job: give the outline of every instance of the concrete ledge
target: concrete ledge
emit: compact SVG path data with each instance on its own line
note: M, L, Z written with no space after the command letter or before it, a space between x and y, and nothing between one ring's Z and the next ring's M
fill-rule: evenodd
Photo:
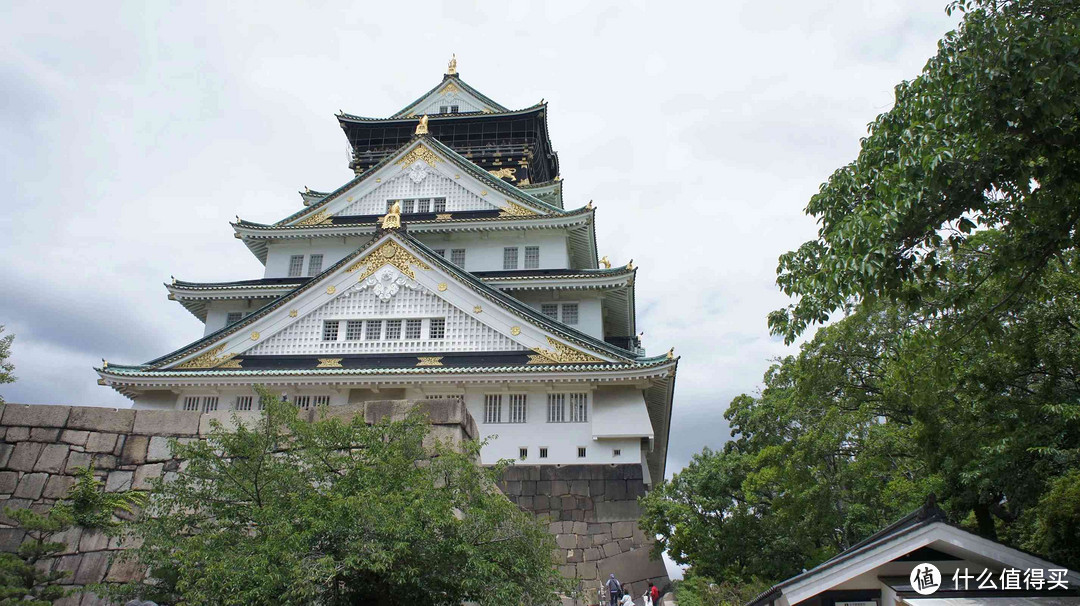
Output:
M101 408L93 407L69 407L70 413L68 419L67 428L70 429L117 433L130 433L135 416L135 411L130 409Z
M131 433L139 435L174 436L198 436L202 414L196 411L139 410L138 410L135 413L134 423Z

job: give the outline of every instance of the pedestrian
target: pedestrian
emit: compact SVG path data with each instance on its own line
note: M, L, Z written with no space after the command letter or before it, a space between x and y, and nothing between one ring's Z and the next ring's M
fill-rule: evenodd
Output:
M648 583L649 587L649 595L651 602L651 606L657 606L659 603L659 589L651 581Z
M621 597L622 589L621 584L613 573L611 573L606 583L609 594L610 606L618 606L620 595Z

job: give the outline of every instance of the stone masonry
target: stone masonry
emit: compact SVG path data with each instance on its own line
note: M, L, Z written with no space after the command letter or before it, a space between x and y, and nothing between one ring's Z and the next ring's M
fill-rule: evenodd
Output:
M580 579L583 604L596 604L597 589L613 572L639 604L650 580L664 591L670 584L664 563L651 557L652 540L645 536L637 524L641 512L636 499L646 493L640 465L622 464L618 465L574 465L552 466L515 465L505 471L499 485L501 490L520 507L547 522L558 546L555 555L564 577Z
M73 469L92 465L108 491L148 490L152 479L177 471L181 463L170 455L169 438L188 442L208 435L213 418L227 425L235 413L244 421L255 418L260 412L221 412L206 414L195 412L10 404L0 406L0 507L30 508L44 513L74 485ZM143 569L115 557L118 551L132 546L98 532L72 528L53 539L68 546L60 555L44 563L53 570L71 572L64 582L74 587L103 582L124 582L143 577ZM432 427L431 437L456 441L476 438L479 431L464 405L456 400L432 400L416 402L381 401L329 408L329 417L348 419L361 414L369 424L387 417L402 418L415 404L428 414ZM0 515L0 551L16 552L26 533L14 527L12 519ZM91 593L73 595L56 602L60 606L96 606L107 603ZM307 413L313 418L319 413L313 409Z

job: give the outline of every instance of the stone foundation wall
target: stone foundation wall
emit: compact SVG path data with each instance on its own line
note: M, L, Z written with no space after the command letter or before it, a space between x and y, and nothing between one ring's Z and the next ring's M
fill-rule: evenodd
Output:
M230 424L233 412L202 414L195 412L8 404L0 409L0 507L29 508L44 513L74 485L73 469L92 465L108 491L149 490L151 479L178 471L181 462L171 457L168 439L195 440L207 436L212 418ZM71 528L53 539L68 546L60 556L43 562L50 570L71 572L63 583L74 586L105 582L125 582L143 576L141 568L114 558L118 551L131 546L96 531ZM477 426L463 404L455 400L432 400L419 402L393 401L372 402L329 408L328 416L345 419L360 415L370 424L386 417L401 418L415 405L420 406L432 423L432 437L457 441L478 437ZM26 536L10 518L0 515L0 551L15 552ZM56 602L60 606L96 606L106 603L91 593L68 597ZM261 412L234 413L254 419ZM307 412L315 419L317 410Z
M558 546L555 554L564 577L580 579L584 604L596 603L597 589L613 572L638 603L650 580L664 591L670 584L664 563L650 556L653 541L645 536L637 524L641 512L636 499L646 493L640 465L621 464L617 465L575 465L553 466L516 465L507 469L500 482L501 490L524 510L547 522Z

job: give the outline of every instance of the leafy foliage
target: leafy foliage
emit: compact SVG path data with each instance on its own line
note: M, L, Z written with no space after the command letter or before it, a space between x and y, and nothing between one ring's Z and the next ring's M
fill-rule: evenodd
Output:
M475 465L480 445L468 440L457 448L434 439L425 418L413 414L404 420L367 425L362 416L347 423L335 418L301 421L296 407L261 391L265 414L255 423L229 430L217 424L206 441L173 445L174 452L186 462L176 478L156 483L151 502L133 530L144 541L134 556L149 567L156 586L134 584L119 593L142 596L166 603L259 605L264 604L456 604L468 599L480 603L552 603L561 584L550 555L554 546L545 529L494 489L496 470Z
M63 503L56 506L63 509L77 526L88 529L101 529L109 531L118 531L123 524L114 515L118 511L130 514L134 512L135 508L145 506L147 498L144 493L134 491L114 492L105 492L103 483L96 479L92 467L75 469L76 482L72 487Z
M717 583L711 579L696 574L692 569L688 569L683 580L674 582L676 602L681 606L742 606L750 601L763 590L767 589L767 585L759 582L753 582L744 584L727 581Z
M995 228L1004 236L983 251L988 266L1007 283L1002 302L1029 288L1051 258L1080 244L1080 95L1080 4L1067 0L962 0L949 6L964 13L962 26L946 35L918 78L896 86L895 106L871 123L857 159L834 173L805 208L820 224L817 238L780 257L777 282L787 294L800 297L796 304L769 314L770 329L791 342L812 323L823 323L837 310L863 300L883 299L925 305L928 298L945 310L963 306L973 297L985 298L978 283L950 284L943 278L942 248L955 252L977 230Z
M16 378L13 374L14 366L9 360L11 353L11 347L15 336L10 334L5 336L0 336L0 384L15 382ZM4 326L0 324L0 335L3 335L4 330ZM4 399L0 395L0 404L4 403Z

